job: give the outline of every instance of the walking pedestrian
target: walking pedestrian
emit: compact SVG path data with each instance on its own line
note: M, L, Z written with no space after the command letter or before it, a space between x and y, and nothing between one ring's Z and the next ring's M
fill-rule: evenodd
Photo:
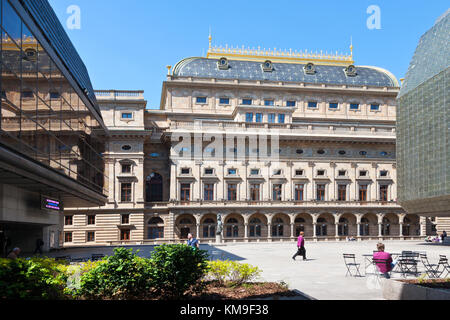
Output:
M21 251L20 248L15 248L8 254L7 259L15 260L19 258L18 257Z
M296 253L292 258L295 262L297 256L303 256L303 260L305 261L307 260L306 256L305 241L304 236L304 232L300 232L300 237L299 235L297 244L298 250Z

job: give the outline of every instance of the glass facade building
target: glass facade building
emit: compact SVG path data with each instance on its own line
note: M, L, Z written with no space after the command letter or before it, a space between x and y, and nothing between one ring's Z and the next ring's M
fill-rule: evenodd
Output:
M47 0L0 0L0 93L0 243L8 239L12 246L21 248L23 252L32 252L38 239L44 242L44 251L60 247L65 237L72 237L71 233L63 234L63 210L69 208L88 208L104 205L107 200L108 178L105 174L105 142L108 136L87 70ZM0 257L8 253L0 245ZM42 203L58 204L49 208ZM90 234L88 239L94 239L95 235Z
M397 141L399 200L402 206L409 212L433 215L450 215L450 137L449 133L450 123L450 106L448 93L450 92L449 77L450 55L450 10L436 22L434 27L422 36L412 61L398 98L398 108L397 117L398 137Z
M90 95L91 87L83 88L82 65L69 70L76 82L76 86L69 80L56 62L8 0L1 0L1 76L0 81L1 95L0 144L70 178L100 194L106 194L103 155L104 150L103 125L96 106L95 95ZM32 12L33 6L40 10L44 10L40 14L49 20L53 12L46 1L33 1L25 2L25 10ZM58 32L59 28L49 26L53 32ZM64 47L64 51L73 51L73 47ZM61 40L66 40L63 36L55 35ZM60 62L65 63L63 54ZM45 34L45 28L40 29ZM69 54L68 58L74 63Z

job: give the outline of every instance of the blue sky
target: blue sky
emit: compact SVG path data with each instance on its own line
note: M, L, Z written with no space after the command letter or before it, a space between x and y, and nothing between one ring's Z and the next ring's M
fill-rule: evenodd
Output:
M188 1L120 0L49 0L86 65L95 89L144 90L149 108L159 108L162 85L167 73L166 65L174 65L183 58L194 56L204 56L208 47L208 34L211 27L214 45L225 45L268 48L349 52L350 38L353 37L355 65L372 65L388 69L399 79L404 77L421 35L433 26L436 19L448 9L448 0L385 0L350 0L340 1L332 0L310 1L303 0L253 1L206 1L194 0ZM77 5L81 10L81 29L67 30L66 22L70 15L66 11L70 5ZM369 30L366 23L369 16L366 9L371 5L377 5L381 11L381 29Z

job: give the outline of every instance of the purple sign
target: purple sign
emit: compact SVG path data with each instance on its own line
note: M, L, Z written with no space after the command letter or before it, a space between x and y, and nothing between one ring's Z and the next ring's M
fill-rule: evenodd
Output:
M51 199L46 197L42 197L42 209L46 209L56 211L62 211L62 205L60 201L59 200Z

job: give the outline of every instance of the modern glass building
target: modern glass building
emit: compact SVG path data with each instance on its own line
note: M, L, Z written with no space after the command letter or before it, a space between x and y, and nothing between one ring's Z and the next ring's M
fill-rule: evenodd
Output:
M400 203L408 212L434 216L450 216L450 107L449 98L450 86L449 82L450 50L450 10L437 20L436 24L426 33L421 38L411 63L398 98L397 120L398 124L398 138L397 142L399 199Z
M1 0L0 13L1 18L0 79L1 104L0 111L0 241L4 242L7 236L11 245L30 251L38 239L43 239L45 248L56 247L60 244L61 212L64 207L91 207L105 204L107 197L107 178L104 173L103 153L105 149L105 136L107 130L103 122L87 70L47 0Z

